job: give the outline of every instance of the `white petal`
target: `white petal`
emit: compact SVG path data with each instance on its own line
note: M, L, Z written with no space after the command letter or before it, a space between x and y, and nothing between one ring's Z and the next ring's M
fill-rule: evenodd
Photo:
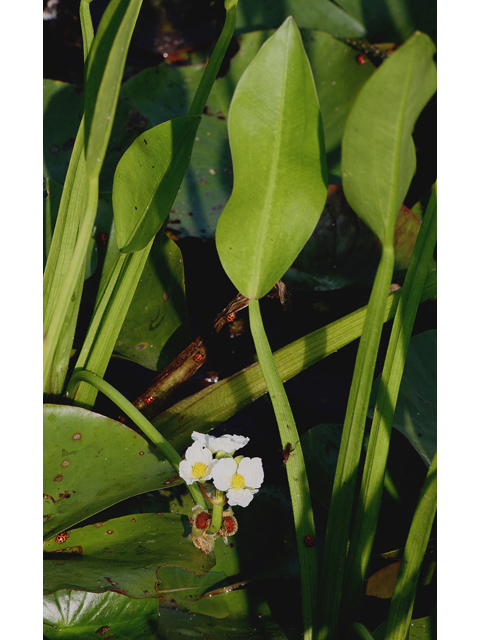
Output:
M179 465L179 475L184 479L187 484L192 484L196 479L192 474L192 465L188 462L186 460L182 460Z
M223 451L230 454L243 447L249 442L249 438L241 436L235 435L227 435L229 434L216 438L211 438L207 446L215 452L219 451Z
M186 449L185 454L185 460L193 464L197 461L200 454L203 448L200 443L194 442L191 446Z
M227 493L227 498L230 505L233 506L237 505L239 506L246 507L253 499L253 495L257 491L251 491L247 489L230 489Z
M215 487L219 490L224 491L228 490L231 484L231 479L237 470L237 463L231 458L222 458L217 461L212 470L212 476Z
M192 466L197 462L202 462L207 465L211 462L212 458L212 454L210 450L205 448L200 442L196 441L186 450L185 454L185 458Z
M220 460L214 459L207 465L207 475L202 479L206 480L210 479L212 476L212 471L213 469L219 461Z
M254 458L244 458L239 462L238 473L244 477L246 486L252 488L259 488L263 482L264 478L264 473L261 458L258 457Z
M209 449L213 452L223 451L227 453L231 453L244 446L249 442L250 438L236 435L225 435L220 437L216 437L206 434L202 434L198 432L192 432L192 439L193 439Z
M206 441L208 437L206 434L200 433L195 431L193 432L192 432L191 436L194 441L199 441L203 446L207 446Z

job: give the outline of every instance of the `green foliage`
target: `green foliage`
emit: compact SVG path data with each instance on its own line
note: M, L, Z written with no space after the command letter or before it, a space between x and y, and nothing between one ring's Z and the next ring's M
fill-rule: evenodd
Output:
M157 572L163 566L178 566L198 575L205 573L214 565L213 555L199 554L197 548L187 540L189 530L187 517L169 513L163 514L144 513L120 517L70 530L68 539L62 543L57 542L58 538L51 538L44 543L44 589L46 593L52 593L60 589L77 589L96 592L117 590L133 598L158 598L158 584ZM60 554L65 562L57 562Z
M65 590L44 597L44 635L51 640L66 638L80 638L84 640L97 640L103 634L113 633L120 640L155 640L156 632L158 614L158 604L152 599L142 600L129 598L121 594L110 592L100 594L73 590Z
M85 124L86 146L85 154L87 171L90 178L98 178L105 155L113 123L128 47L142 0L112 0L106 9L99 26L87 61L85 76Z
M139 136L123 156L117 167L112 192L117 243L121 251L126 253L143 249L157 233L167 218L188 165L198 126L200 122L200 116L189 116L184 118L171 120L152 129Z
M216 241L221 262L227 274L241 293L248 297L262 298L283 275L295 259L314 228L326 197L327 186L323 130L313 78L298 29L292 19L287 19L280 29L264 45L238 83L229 113L229 134L235 174L234 189L217 225ZM258 97L258 86L266 87L262 97Z
M437 227L429 222L436 200L435 186L417 242L418 220L400 209L416 168L412 132L420 113L435 91L434 45L425 33L413 33L424 23L431 36L434 10L422 1L413 11L407 2L373 2L366 8L355 0L310 2L239 2L225 0L226 22L207 64L150 68L122 83L126 55L142 0L111 1L94 36L87 0L81 0L80 12L86 65L85 96L61 82L44 82L45 142L44 392L56 403L44 405L44 478L45 636L49 638L143 637L278 638L299 637L303 612L303 638L342 640L347 633L371 639L372 633L356 617L380 504L370 497L369 481L383 493L386 453L392 425L402 432L430 468L414 517L388 619L374 638L418 638L419 621L410 621L419 573L436 511L435 332L429 332L408 343L417 305L436 294L436 273L427 276ZM211 238L215 232L221 263L233 283L250 301L250 322L259 362L179 401L149 422L127 399L102 378L114 354L157 371L183 351L189 338L182 255L172 236ZM190 541L192 506L207 503L196 482L188 486L190 497L180 490L179 462L193 430L207 433L269 390L283 449L292 451L280 471L288 477L290 494L275 485L276 463L251 507L234 511L240 527L235 537L216 541L215 553L204 554ZM272 354L262 322L259 301L285 274L294 289L369 281L382 253L369 305L293 341ZM362 336L344 425L323 425L298 432L282 383ZM382 381L371 387L382 325L397 313L389 351L395 354L394 376L387 355ZM340 216L320 220L329 182L341 194L340 181L352 210L340 207ZM130 426L93 411L98 389L116 404ZM409 40L392 53L357 39L374 34ZM369 399L372 424L360 496L357 483ZM225 75L216 79L225 53L235 30L241 46ZM403 291L388 295L395 259L408 272ZM357 214L381 241L381 251L371 232L351 242ZM392 421L377 438L378 418L373 402L379 386L377 408ZM399 384L389 395L389 412L382 409L384 389ZM319 595L319 549L323 547L323 567ZM323 520L322 510L330 511L325 542ZM374 52L360 64L357 51ZM365 253L365 274L356 256ZM272 440L261 429L254 438ZM207 273L201 286L212 288ZM349 268L338 269L344 255ZM395 326L404 327L400 341Z
M406 360L392 424L408 439L428 467L431 463L437 450L437 431L436 427L437 399L436 381L437 375L437 342L436 331L429 331L412 338L409 345ZM376 398L380 384L380 379L376 379L372 391L372 400ZM373 401L369 408L369 416L373 418L375 405Z
M131 496L161 488L177 475L171 464L160 456L143 437L124 425L109 418L80 408L57 405L44 405L44 531L46 540L114 504Z
M386 60L364 86L349 114L345 128L342 147L342 174L344 190L348 201L357 214L372 230L384 246L392 244L395 221L415 171L416 161L412 134L415 123L420 113L434 93L436 85L436 71L433 59L435 47L426 34L416 34Z
M394 268L394 233L396 218L414 173L415 157L411 134L416 118L434 91L433 45L428 37L417 34L387 60L368 81L360 93L348 117L342 141L342 169L346 197L356 212L378 237L382 245L382 253L368 307L357 356L346 412L344 427L329 512L321 577L322 586L321 603L322 626L319 635L319 640L337 636L341 626L349 622L347 617L340 615L343 584L350 591L358 590L353 599L358 602L362 582L359 575L352 581L346 570L349 531L368 404L378 350L385 306ZM422 265L424 280L434 247L420 245L418 263ZM384 470L379 468L370 474L371 462L366 469L378 488L378 498ZM345 607L348 617L354 612L354 606L349 600ZM393 113L387 117L385 109L395 97L397 102L389 106ZM348 555L363 553L360 544L354 546L354 551ZM370 544L373 539L374 526L369 526ZM408 345L409 333L404 337L403 350ZM377 511L373 509L368 514L374 521ZM366 522L367 510L358 520ZM397 373L404 364L404 359L398 364ZM416 301L412 300L411 304L416 312ZM417 72L415 57L419 59ZM417 93L417 102L411 95ZM392 337L393 349L396 338ZM364 540L360 533L361 545ZM416 268L412 260L412 270ZM394 405L394 399L388 401Z
M185 287L182 254L177 245L161 231L155 238L135 292L114 346L114 354L122 356L151 370L160 370L170 362L188 343L190 336L185 296Z

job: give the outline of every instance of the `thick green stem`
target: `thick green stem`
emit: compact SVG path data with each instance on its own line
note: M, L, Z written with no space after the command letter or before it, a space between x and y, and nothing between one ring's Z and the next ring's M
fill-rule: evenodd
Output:
M313 514L309 489L304 460L297 429L283 384L275 364L270 346L264 328L258 299L251 299L249 303L250 326L260 365L272 403L278 425L281 441L287 457L285 463L290 490L295 526L300 569L304 633L304 640L313 638L315 625L314 615L318 599L318 580L317 553L315 547L306 547L304 543L305 535L314 536L315 532Z
M321 626L317 640L335 640L338 634L340 606L344 576L349 532L357 473L364 434L367 412L386 304L394 266L394 251L393 246L383 247L382 254L368 306L364 327L360 340L346 414L329 512L325 543L323 553L321 579Z
M222 523L224 502L224 492L216 490L216 499L213 505L212 516L212 520L210 525L208 529L208 534L216 534L221 527Z
M124 396L108 383L94 373L87 371L78 371L72 377L67 388L67 396L73 396L78 385L82 381L87 382L103 393L123 411L128 416L159 450L171 464L177 474L178 474L181 458L178 453L162 435L151 424ZM195 503L206 506L205 500L198 486L195 483L187 487Z
M407 354L408 347L422 292L436 242L436 185L434 185L431 198L424 217L402 290L402 294L393 325L383 371L370 434L368 448L353 531L344 587L345 597L342 605L344 614L342 618L352 615L362 596L377 525L383 491L387 459L394 414Z

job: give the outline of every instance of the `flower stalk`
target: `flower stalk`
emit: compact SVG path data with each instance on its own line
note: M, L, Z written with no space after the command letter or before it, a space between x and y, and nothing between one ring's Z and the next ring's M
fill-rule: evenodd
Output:
M223 511L223 507L225 502L224 497L224 492L220 491L216 488L216 499L213 505L212 516L212 520L209 528L208 529L208 533L213 534L217 534L222 526Z

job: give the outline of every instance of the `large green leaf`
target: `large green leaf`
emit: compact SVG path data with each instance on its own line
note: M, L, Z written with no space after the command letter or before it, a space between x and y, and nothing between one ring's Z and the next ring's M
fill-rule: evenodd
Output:
M316 88L321 108L330 184L341 182L340 159L341 141L346 120L350 109L359 91L375 70L372 64L367 58L364 65L359 65L357 61L358 52L331 35L322 31L308 29L301 31L304 44L312 69ZM239 38L240 50L231 61L228 73L216 82L208 101L209 107L213 113L227 116L230 104L236 85L244 71L265 41L272 35L272 31L259 31L245 34Z
M347 199L354 210L379 238L383 245L392 246L395 222L415 171L416 164L415 149L412 134L416 119L436 90L436 71L433 59L435 48L429 37L417 32L401 47L382 63L360 92L349 114L345 128L342 145L342 164L343 186Z
M246 296L260 298L267 293L291 265L315 227L326 197L327 185L323 131L313 76L298 29L293 20L289 17L279 30L263 46L238 83L229 112L229 131L235 178L233 193L219 220L216 237L219 256L225 271L239 291Z
M270 30L243 34L238 39L240 49L230 62L229 73L216 81L208 100L208 110L198 129L190 163L171 210L168 226L178 237L193 236L203 238L213 237L219 217L231 193L232 187L232 162L227 139L227 125L225 121L236 85L247 67L264 43L274 32ZM356 96L375 69L368 59L364 65L359 65L356 60L357 52L329 34L309 29L301 32L304 44L311 66L322 112L330 183L341 181L340 160L340 147L346 118ZM122 100L128 100L129 108L133 105L137 113L154 125L185 115L199 82L204 65L177 67L163 65L147 69L129 79L122 87L118 111L126 106ZM111 140L116 136L122 145L120 135L126 128L118 129L116 120ZM113 150L109 150L105 162L106 166L113 158Z
M187 517L168 513L145 513L125 516L75 529L70 530L66 539L62 543L54 537L44 543L44 592L49 593L62 589L79 589L96 592L117 591L134 598L157 598L160 587L157 571L163 566L177 566L201 576L215 565L214 554L204 554L188 540L190 525Z
M116 230L117 243L122 252L137 251L143 249L159 230L169 214L188 165L197 129L200 122L200 116L187 116L168 121L147 131L136 139L119 162L115 175L112 195Z
M141 436L122 424L98 414L76 407L53 405L44 405L44 534L47 539L100 511L128 497L159 488L176 475L171 465L158 454Z
M405 435L425 463L429 467L437 450L437 363L436 359L437 343L436 331L428 331L412 338L409 345L393 421L393 426ZM373 417L373 413L380 382L380 377L374 383L368 416Z
M133 599L117 593L110 592L100 594L82 591L66 590L44 596L44 624L43 629L44 635L50 640L67 640L71 639L94 640L112 635L116 640L155 640L156 632L158 617L158 603L152 599Z

